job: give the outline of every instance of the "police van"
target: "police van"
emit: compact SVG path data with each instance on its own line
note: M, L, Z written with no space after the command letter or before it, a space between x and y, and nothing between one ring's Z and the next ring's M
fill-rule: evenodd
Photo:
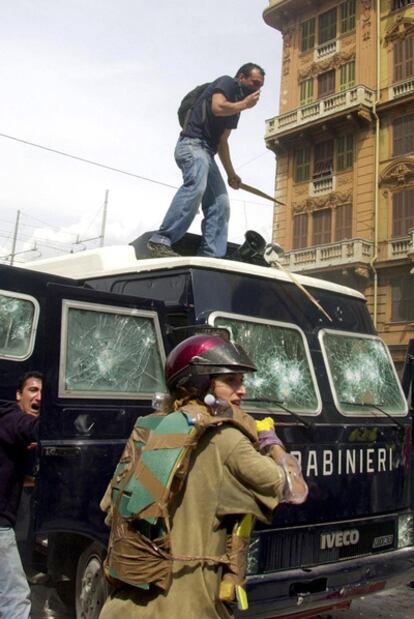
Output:
M101 571L108 534L99 504L136 417L150 412L154 394L166 392L163 369L166 353L182 339L207 329L221 330L243 346L256 363L258 372L246 378L247 395L242 406L256 417L274 416L278 432L288 449L299 458L310 492L305 505L282 505L277 509L271 526L257 525L250 546L248 572L249 609L241 614L258 619L273 617L309 618L330 610L346 608L354 598L409 582L414 579L414 544L411 487L411 416L387 347L375 332L364 297L357 291L319 279L287 273L275 258L266 262L251 242L242 247L231 246L233 260L188 256L161 258L145 257L146 236L131 245L96 249L14 267L0 264L0 399L13 400L18 377L28 370L41 370L45 376L39 449L39 471L32 501L31 546L38 569L47 570L64 600L76 608L76 618L96 619L108 590Z

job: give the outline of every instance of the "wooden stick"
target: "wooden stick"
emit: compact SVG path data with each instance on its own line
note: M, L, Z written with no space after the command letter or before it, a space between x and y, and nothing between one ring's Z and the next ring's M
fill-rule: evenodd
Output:
M273 197L252 186L243 183L240 184L240 189L242 189L248 192L276 203L276 204L285 206L285 204L284 203L277 200Z
M267 251L265 250L264 254L264 258L267 263L274 268L277 268L284 272L289 278L306 296L326 317L332 323L332 318L309 291L305 288L293 273L287 268L283 266L281 262L281 258L284 252L281 253L277 251L276 245L272 246L272 244L270 244Z
M300 288L300 289L315 306L327 317L330 322L332 322L332 318L314 297L311 293L309 293L293 274L287 268L281 267L295 285Z

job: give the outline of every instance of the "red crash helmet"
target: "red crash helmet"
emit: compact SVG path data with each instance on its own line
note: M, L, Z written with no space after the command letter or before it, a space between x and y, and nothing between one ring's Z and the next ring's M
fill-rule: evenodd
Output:
M171 390L178 387L195 388L206 392L210 382L210 376L225 373L242 373L256 371L256 367L243 349L236 344L227 341L216 335L198 335L187 338L175 347L167 357L165 371L167 387Z

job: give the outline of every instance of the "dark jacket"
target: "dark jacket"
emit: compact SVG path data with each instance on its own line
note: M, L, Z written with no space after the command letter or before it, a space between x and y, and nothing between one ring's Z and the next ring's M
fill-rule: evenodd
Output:
M15 402L0 406L0 527L14 527L28 460L28 446L38 440L39 418L22 412Z

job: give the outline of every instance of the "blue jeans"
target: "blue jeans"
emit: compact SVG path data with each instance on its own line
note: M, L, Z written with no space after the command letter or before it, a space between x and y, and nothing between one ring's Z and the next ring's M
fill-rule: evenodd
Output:
M3 619L30 619L31 604L30 599L30 589L23 568L17 546L14 530L9 527L0 527L0 617Z
M203 256L222 257L226 254L227 244L228 224L230 212L229 200L225 184L214 158L214 153L204 140L193 138L183 138L178 141L175 151L175 160L182 172L184 182L174 197L158 232L154 233L150 240L170 246L182 238L187 231L194 219L201 203L204 218L201 225L202 233L202 239L198 254Z

